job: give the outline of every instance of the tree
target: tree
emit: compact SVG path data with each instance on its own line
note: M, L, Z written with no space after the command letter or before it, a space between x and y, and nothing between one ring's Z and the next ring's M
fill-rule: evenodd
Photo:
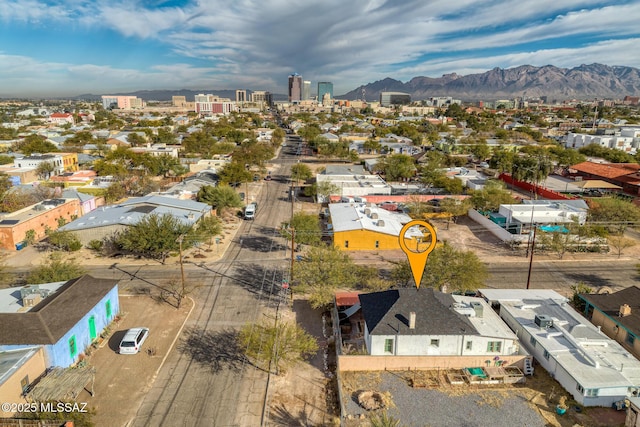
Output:
M281 235L289 240L291 239L291 233L290 228L294 228L295 232L294 239L295 243L300 244L316 245L320 243L321 239L321 231L320 222L317 216L313 214L307 214L303 212L296 212L291 221L283 223L281 229Z
M30 271L26 278L27 283L36 284L66 281L79 277L86 273L85 269L77 263L74 259L66 258L59 252L54 252L42 263L34 269Z
M579 294L589 294L593 293L593 289L587 285L583 282L578 282L577 284L569 286L572 292L572 302L574 307L577 311L583 313L586 306L586 303L580 298Z
M448 292L455 291L474 291L483 285L488 276L487 266L482 263L476 254L470 251L458 250L445 241L442 246L436 247L427 259L427 264L422 279L422 284L442 290L446 289Z
M17 144L14 148L22 153L27 156L29 156L34 153L44 153L55 152L59 151L57 147L50 142L46 141L46 138L39 135L32 134L28 136L21 142Z
M472 145L470 149L470 153L478 160L483 161L490 157L491 155L491 150L487 144L486 143L484 144L478 144Z
M443 198L440 203L440 207L442 211L449 214L449 218L453 219L453 222L456 223L459 216L466 215L471 206L469 199L461 200L450 198Z
M104 195L106 203L110 204L118 201L125 197L126 193L126 189L122 185L118 183L113 183L108 186L105 190Z
M140 134L136 132L132 132L127 135L127 140L132 147L136 147L141 146L146 144L146 138L140 135Z
M599 222L604 224L613 231L623 231L629 223L634 223L640 221L640 209L632 203L618 198L603 197L591 202L588 217L589 222Z
M237 183L248 182L252 180L252 174L247 168L244 163L241 163L237 161L232 161L232 162L225 164L223 168L220 170L219 175L220 179L223 184L232 184Z
M51 174L55 171L55 167L53 163L54 162L47 161L43 162L40 162L36 168L36 172L39 177L46 180L50 178Z
M609 246L613 248L619 259L624 251L624 249L635 246L636 244L635 240L628 238L624 236L624 232L621 232L610 235L607 239Z
M359 269L347 254L332 246L333 247L311 247L304 260L296 262L293 269L294 285L297 292L309 293L309 302L313 308L323 308L332 303L336 288L353 288L359 281Z
M321 182L317 182L311 185L304 188L304 192L305 196L310 197L317 198L317 202L329 202L330 196L340 194L340 188L335 184L329 181L323 181Z
M488 211L497 212L501 204L511 204L515 202L515 200L509 191L505 188L505 184L501 181L497 180L488 180L482 189L471 192L471 200L474 208L484 211Z
M47 242L57 248L57 249L69 252L72 251L76 251L82 248L82 244L78 238L75 234L69 231L53 231L48 234Z
M245 351L245 355L257 366L268 371L272 370L278 375L297 362L312 357L318 350L318 345L316 339L305 331L301 326L293 322L278 321L276 325L269 325L264 322L256 324L248 324L242 327L238 338Z
M311 170L308 165L301 163L297 163L291 166L291 178L296 181L305 181L313 177Z
M206 185L201 187L197 194L197 200L200 202L206 203L210 205L220 213L229 208L238 208L242 206L242 201L238 193L232 188L227 185L221 185L217 187Z
M278 146L283 143L284 139L286 135L284 130L281 128L277 128L273 130L271 137L271 144L275 146Z
M412 157L404 154L393 154L393 155L380 159L374 167L375 170L384 173L387 181L396 181L402 179L407 179L415 175L416 171L414 160Z
M80 152L85 145L93 143L95 140L91 132L82 130L78 132L74 135L64 141L62 145L65 150L76 152Z
M157 214L151 214L144 217L137 223L124 230L116 236L115 241L116 245L120 248L131 253L140 255L148 258L157 259L163 264L171 252L175 252L179 250L178 238L182 235L187 235L190 237L184 240L192 244L198 241L198 236L193 233L191 225L184 223L172 215L168 214L159 215Z
M211 245L211 241L214 236L221 234L222 230L222 225L220 221L217 217L209 215L203 218L197 223L196 232L200 237L198 239L202 241L209 240L209 246Z

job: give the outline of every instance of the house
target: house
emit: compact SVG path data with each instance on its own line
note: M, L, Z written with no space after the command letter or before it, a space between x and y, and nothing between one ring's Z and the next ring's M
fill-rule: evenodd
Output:
M81 215L79 199L72 199L56 198L50 199L12 213L4 214L0 222L0 248L8 250L19 250L24 248L27 236L31 230L36 241L44 237L48 229L54 230L58 228L61 221L68 222Z
M430 288L412 289L407 288L358 295L364 319L364 338L369 355L442 356L505 356L519 354L520 348L517 337L491 309L487 303L479 298L448 294L436 291Z
M571 166L570 170L574 176L578 176L585 180L594 179L601 180L622 187L623 191L635 195L640 195L640 165L636 163L598 163L587 161Z
M97 198L93 195L80 192L74 189L66 189L62 191L62 197L66 199L78 199L80 206L80 216L86 215L97 208Z
M402 227L412 220L408 215L389 211L378 207L371 203L354 203L329 203L330 220L333 228L333 242L336 247L344 251L365 250L395 250L400 249L399 237ZM411 227L405 234L405 239L422 239L422 234L417 227Z
M49 116L49 122L54 124L58 126L66 124L74 125L74 119L73 114L69 113L54 113Z
M100 334L119 312L118 285L116 280L96 278L89 275L85 275L78 278L63 282L4 289L0 290L0 352L20 350L43 346L45 355L46 367L68 367L76 363L83 352Z
M211 170L203 170L193 175L186 177L180 182L176 184L159 194L160 195L170 197L175 197L183 199L191 199L195 198L200 189L204 186L217 186L219 180L218 175Z
M318 188L322 188L322 183L327 183L333 185L336 190L332 195L347 196L387 195L391 195L391 188L380 176L369 174L361 165L328 165L323 173L317 174L316 179L318 184ZM322 194L318 194L318 202L328 202Z
M600 328L610 338L616 341L640 360L640 287L632 286L611 294L580 294L579 298L585 303L584 314L593 324Z
M617 342L611 339L569 305L567 299L553 290L523 289L480 289L479 293L490 303L499 309L499 315L519 337L521 345L570 393L578 404L585 406L598 406L611 407L614 403L631 396L640 390L640 362Z
M43 347L38 346L29 348L7 351L0 351L0 402L17 403L25 403L23 395L37 378L38 379L46 370L46 361ZM0 408L0 417L8 417L11 413Z
M52 165L53 169L50 175L59 175L65 171L63 157L59 154L38 154L34 153L32 155L14 159L14 167L19 168L37 168L44 163L48 163Z
M139 222L144 217L151 214L164 215L171 215L184 224L192 225L196 223L202 218L211 214L211 205L194 201L154 195L149 195L144 197L132 198L118 204L100 207L92 212L69 223L59 229L63 231L72 231L84 245L93 240L100 240Z

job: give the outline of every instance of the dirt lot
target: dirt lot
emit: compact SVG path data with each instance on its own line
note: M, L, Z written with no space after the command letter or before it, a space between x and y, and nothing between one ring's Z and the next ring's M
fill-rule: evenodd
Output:
M468 385L452 386L446 380L443 372L349 372L342 374L344 402L350 415L347 421L346 426L369 426L368 418L376 412L368 412L357 405L353 399L354 393L361 390L375 390L382 394L386 402L386 410L377 413L386 412L406 427L439 426L457 426L464 418L466 426L507 426L516 425L566 427L580 426L591 427L618 426L624 425L625 412L606 408L584 408L571 405L567 413L561 416L556 414L555 408L561 396L566 394L561 386L542 369L538 367L533 376L527 378L525 384L519 385L472 386ZM430 375L438 380L439 384L428 388L412 388L410 384L416 375Z
M93 398L85 391L77 398L77 402L86 402L97 410L94 419L96 426L123 426L136 412L147 390L153 382L166 356L173 346L175 340L193 306L192 300L187 299L178 310L164 303L159 303L146 296L124 296L120 295L121 318L112 328L112 333L104 343L88 357L88 363L96 368L96 373ZM141 352L135 355L117 355L119 343L128 328L142 326L150 328L149 338L145 341Z

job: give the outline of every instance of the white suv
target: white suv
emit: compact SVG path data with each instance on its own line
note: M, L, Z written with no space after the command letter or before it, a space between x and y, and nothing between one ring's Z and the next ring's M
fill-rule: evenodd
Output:
M119 354L135 354L139 352L144 342L148 336L149 332L148 328L141 327L138 327L127 330L123 338L120 343L119 348Z

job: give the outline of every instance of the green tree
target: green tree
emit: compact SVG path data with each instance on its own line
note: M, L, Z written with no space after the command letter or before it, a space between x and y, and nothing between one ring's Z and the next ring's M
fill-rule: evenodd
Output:
M572 302L575 309L579 312L583 313L586 305L585 301L580 298L580 294L592 294L594 290L583 282L578 282L577 284L569 286L572 292Z
M460 200L453 198L445 198L441 200L440 205L441 211L446 213L449 215L449 219L452 219L455 224L457 221L458 217L466 215L471 206L471 203L468 199Z
M422 284L442 290L446 289L447 292L458 291L474 291L483 286L485 281L488 277L488 273L486 265L482 263L476 254L470 251L458 250L445 241L442 246L436 247L427 259L427 264L422 279Z
M476 144L471 146L469 152L478 160L483 161L490 157L491 155L491 150L487 144L483 144Z
M79 277L86 273L85 269L72 258L65 258L61 252L54 252L45 260L41 264L30 271L26 278L27 283L34 284L49 283L53 282L66 281Z
M359 268L353 262L349 256L335 247L311 247L304 260L296 262L293 269L294 284L296 291L309 294L309 302L313 308L323 308L331 304L336 290L340 288L354 288L359 282Z
M242 206L242 201L238 193L232 188L227 185L221 185L216 187L205 185L197 192L197 200L200 202L206 203L210 205L220 213L229 208L238 208Z
M63 146L64 150L75 152L80 152L85 145L94 143L96 141L90 131L83 131L78 132L74 135L63 142Z
M132 132L127 135L127 140L131 146L132 147L136 147L145 145L147 140L137 132Z
M264 322L256 324L248 324L241 328L238 341L245 350L245 355L257 366L268 371L272 371L277 375L284 372L297 362L312 357L318 350L318 345L316 339L305 331L301 326L293 322L278 321L276 325L269 325Z
M320 222L317 216L313 214L307 214L303 212L298 212L294 214L292 221L282 223L281 230L281 235L289 240L291 239L291 228L295 229L294 241L298 244L318 245L321 240L321 231Z
M179 250L178 236L187 235L190 237L184 240L193 243L198 241L198 237L192 233L192 226L182 222L174 216L169 214L159 215L155 214L151 214L144 217L137 223L127 228L116 236L115 241L118 247L131 253L154 259L158 259L163 265L171 252L175 252Z
M40 162L36 168L36 172L38 176L42 179L48 180L53 172L55 171L55 167L53 163L54 162L47 161L43 162Z
M588 219L591 223L595 222L602 223L608 227L611 231L623 231L629 223L635 223L640 221L640 209L632 203L618 198L603 197L591 202Z
M209 246L211 246L212 240L214 236L221 234L222 230L222 225L219 219L214 216L210 215L203 218L197 223L196 232L199 236L199 240L204 241L209 240Z
M75 234L69 231L53 231L48 234L47 240L49 244L60 250L66 251L68 252L72 251L76 251L82 248L82 244L78 238Z
M121 184L117 183L113 183L106 188L104 192L105 201L109 204L114 203L122 199L126 196L126 190Z
M505 184L501 181L497 180L488 180L481 190L476 190L471 192L471 199L473 207L479 210L497 212L501 204L513 204L515 201L510 192L505 188Z
M402 179L408 179L416 174L416 168L414 160L412 157L404 154L393 154L393 155L380 159L374 167L375 170L384 173L387 180L390 181L396 181Z
M50 142L46 141L46 138L39 135L32 134L28 136L21 142L17 144L14 148L15 150L20 152L27 156L29 156L34 153L40 153L59 152L58 148Z
M273 130L271 137L271 144L275 146L278 146L283 143L284 139L286 135L284 130L281 128L277 128Z
M25 238L24 240L26 244L30 246L34 244L36 241L36 234L35 230L31 229L30 229L25 232Z
M308 165L301 163L297 163L291 166L291 177L295 182L301 181L305 181L313 177L313 174L311 170Z
M237 161L232 161L232 162L225 164L224 167L220 170L219 175L220 179L223 184L228 184L243 183L251 181L253 176L251 172L247 168L244 163L241 163Z

